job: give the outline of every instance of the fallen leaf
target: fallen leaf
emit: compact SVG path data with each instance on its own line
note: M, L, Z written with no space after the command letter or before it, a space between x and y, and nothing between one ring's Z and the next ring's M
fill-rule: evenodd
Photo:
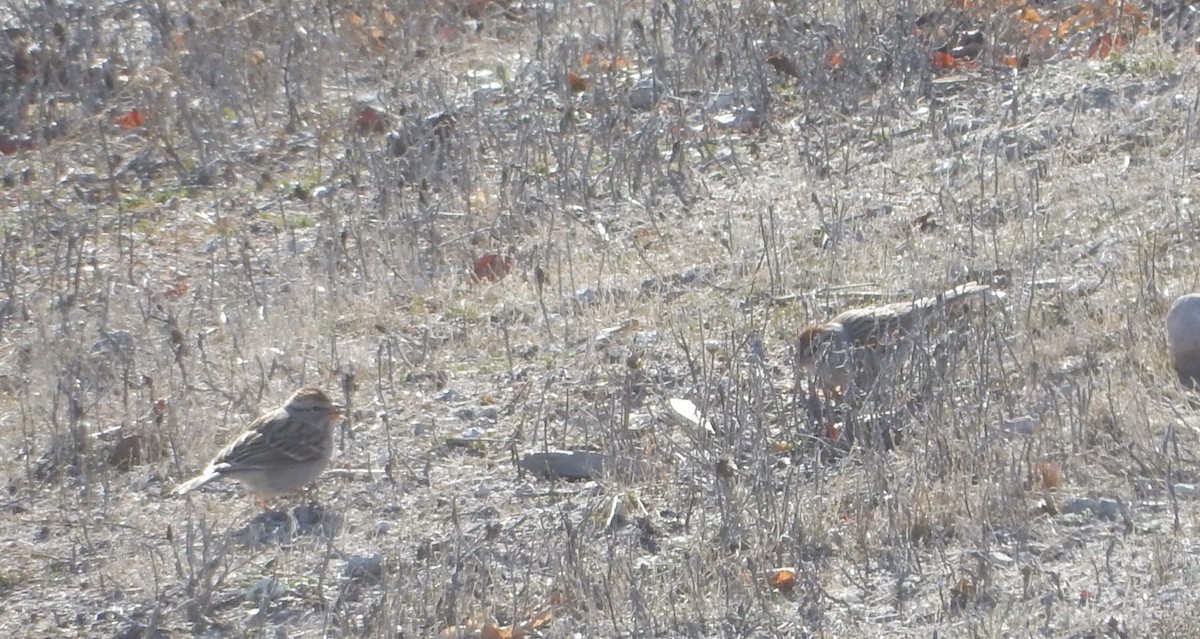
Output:
M956 59L949 53L945 51L935 51L931 53L931 60L934 68L941 69L952 69L956 67L958 63Z
M481 257L475 261L473 269L474 275L477 280L486 281L498 281L506 276L510 273L513 261L510 257L493 254L489 254Z
M1034 31L1030 36L1029 41L1030 50L1037 51L1041 50L1048 46L1055 33L1047 26L1042 26Z
M1030 59L1028 54L1023 54L1020 56L1005 56L1002 60L1002 64L1012 68L1022 70L1028 68Z
M796 569L787 567L774 570L768 578L768 582L769 586L786 594L793 591L796 583Z
M139 109L135 108L124 114L113 118L113 124L117 125L124 131L128 131L142 126L145 122L145 117Z
M1046 462L1048 463L1034 463L1032 472L1034 483L1039 487L1052 490L1061 487L1063 477L1061 469L1058 464Z
M1120 35L1113 36L1112 34L1107 33L1097 37L1090 45L1087 54L1089 58L1107 59L1114 52L1118 52L1126 46L1127 42L1124 36Z
M951 589L951 605L957 607L961 607L976 597L976 587L974 583L967 578L960 578Z
M1065 20L1061 23L1056 31L1056 36L1061 40L1067 40L1072 33L1076 31L1077 19L1073 17Z
M588 90L589 86L588 80L584 77L573 73L568 73L567 79L570 90L574 93L580 93Z
M163 293L164 297L168 299L176 299L187 294L189 290L188 281L182 280Z
M603 71L622 70L628 68L629 64L627 60L617 54L610 57L603 57L594 55L590 52L585 52L581 60L583 68L597 68Z

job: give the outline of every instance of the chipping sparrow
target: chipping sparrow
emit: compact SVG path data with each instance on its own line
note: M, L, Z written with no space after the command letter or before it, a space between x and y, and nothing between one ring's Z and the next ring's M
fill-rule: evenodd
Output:
M201 474L182 483L173 490L174 494L184 494L221 477L228 477L240 481L261 499L296 492L313 482L327 467L333 451L333 427L338 422L341 408L331 402L323 392L315 388L304 388L295 392L283 406L259 417L241 434L216 455Z
M972 296L989 292L990 286L972 282L955 288L938 295L909 302L903 302L845 311L826 323L809 325L798 336L796 363L799 369L813 375L826 390L845 389L852 381L859 390L866 390L891 368L902 365L912 348L912 338L924 330L929 322L952 312L960 307Z

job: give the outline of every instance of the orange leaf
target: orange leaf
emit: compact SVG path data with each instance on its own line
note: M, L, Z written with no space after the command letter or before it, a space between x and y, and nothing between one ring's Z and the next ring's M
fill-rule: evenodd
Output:
M188 281L182 280L171 288L165 291L163 294L167 299L175 299L183 296L187 294L189 289Z
M590 52L585 52L580 60L584 69L595 67L605 71L618 70L626 69L630 63L624 58L618 55L613 55L611 59L606 58L594 55Z
M539 629L549 624L554 619L551 610L547 609L537 616L527 622L527 625L534 630Z
M512 260L510 257L493 254L481 256L474 264L473 270L476 280L497 281L507 276L511 270L512 264Z
M142 126L145 122L145 117L139 109L136 108L124 114L113 118L113 124L117 125L124 131L128 131Z
M490 623L484 625L479 631L479 635L481 639L511 639L511 632L506 629L502 629Z
M552 619L552 615L548 609L541 614L514 626L506 632L511 639L522 639L529 636L535 631L549 624Z
M1047 26L1042 26L1034 31L1030 37L1029 44L1031 49L1040 49L1049 43L1054 32Z
M1091 29L1099 25L1105 17L1092 5L1085 3L1081 5L1081 10L1077 16L1076 19L1080 26L1085 29Z
M934 68L943 69L954 69L958 62L955 59L950 53L943 51L935 51L931 53L931 58Z
M617 55L609 62L607 67L602 67L608 70L612 69L623 70L629 67L629 62L621 56Z
M844 62L842 57L837 51L830 51L826 56L824 63L824 67L829 70L832 70L841 68Z
M569 87L573 93L578 93L586 91L588 88L588 81L586 78L574 73L568 73L567 79Z
M794 589L796 581L796 571L791 568L778 568L768 578L768 582L769 586L786 594L790 592Z
M381 29L377 27L373 27L367 30L367 34L373 46L382 47L386 40L386 33Z
M1095 38L1090 45L1087 52L1088 58L1097 58L1104 59L1108 58L1112 51L1113 45L1112 35L1106 33Z
M1132 3L1122 3L1122 11L1127 14L1133 16L1136 21L1144 21L1146 18L1145 14L1141 8Z
M1061 469L1056 463L1035 463L1033 466L1033 476L1035 483L1046 489L1056 489L1061 486L1063 477Z
M1076 24L1077 19L1073 17L1067 19L1062 22L1057 30L1056 34L1059 39L1067 39L1073 31Z
M1028 68L1030 59L1028 54L1023 54L1020 56L1007 56L1002 59L1003 64L1012 68L1019 69L1024 69Z
M1018 16L1018 20L1035 24L1041 23L1042 19L1039 13L1033 7L1025 7Z
M1094 39L1089 47L1087 55L1091 58L1107 59L1114 52L1118 52L1126 46L1127 42L1123 35L1114 36L1108 32Z
M952 588L952 594L966 598L973 598L976 593L976 586L972 581L966 578L960 578L954 585Z

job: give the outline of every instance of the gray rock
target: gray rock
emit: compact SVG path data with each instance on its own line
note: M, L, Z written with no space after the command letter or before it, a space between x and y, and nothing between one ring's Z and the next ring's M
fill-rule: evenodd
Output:
M642 111L651 109L658 101L665 90L665 84L652 77L647 77L639 80L635 83L629 97L630 105L633 110Z
M1180 297L1173 303L1166 316L1166 327L1169 347L1173 365L1179 377L1180 383L1187 388L1192 389L1200 387L1200 294L1189 294Z
M1068 515L1089 513L1101 520L1117 520L1121 514L1121 506L1117 500L1108 498L1074 498L1063 504L1060 510L1061 514Z

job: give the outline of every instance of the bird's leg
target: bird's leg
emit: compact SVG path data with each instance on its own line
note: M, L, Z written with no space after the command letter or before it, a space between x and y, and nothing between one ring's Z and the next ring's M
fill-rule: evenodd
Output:
M274 510L274 504L270 501L264 493L253 492L252 494L257 505L265 512L269 512Z

